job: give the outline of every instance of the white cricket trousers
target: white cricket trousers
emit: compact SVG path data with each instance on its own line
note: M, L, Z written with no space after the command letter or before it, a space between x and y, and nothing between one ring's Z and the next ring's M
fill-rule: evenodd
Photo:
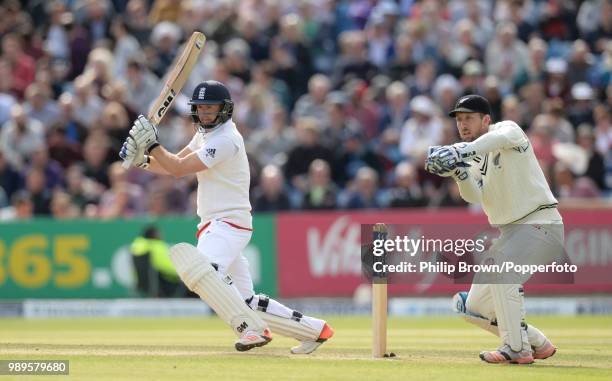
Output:
M251 298L254 294L253 281L250 273L248 260L242 254L242 252L249 242L252 235L252 231L235 225L228 221L220 220L214 220L200 232L197 245L197 249L206 256L209 262L216 265L219 272L224 275L230 275L235 286L238 290L244 300Z

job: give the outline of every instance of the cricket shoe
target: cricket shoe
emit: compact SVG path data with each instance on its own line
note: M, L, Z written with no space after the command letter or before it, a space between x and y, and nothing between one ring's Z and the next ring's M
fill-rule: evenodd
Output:
M303 341L299 346L291 347L291 354L309 354L313 352L321 345L333 336L334 332L332 328L326 323L325 323L323 328L317 340L313 341Z
M544 359L548 358L552 356L556 353L557 348L552 344L550 340L546 339L545 343L542 345L538 347L532 346L533 354L534 359Z
M485 352L481 352L479 356L482 360L488 363L496 363L519 364L530 364L534 362L532 351L530 349L517 352L512 350L509 345L506 344L494 351Z
M256 347L260 347L265 345L272 341L272 337L270 332L268 329L264 329L262 333L259 333L255 331L247 331L241 338L236 341L235 346L236 350L241 352L250 350Z

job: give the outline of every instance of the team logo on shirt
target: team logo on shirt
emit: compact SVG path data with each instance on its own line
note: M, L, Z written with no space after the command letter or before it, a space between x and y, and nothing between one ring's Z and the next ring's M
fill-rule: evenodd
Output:
M528 142L521 146L518 146L512 148L512 149L520 153L526 152L529 147L530 143Z
M212 148L208 149L206 149L206 157L210 157L214 159L215 157L216 149Z
M500 160L501 153L497 153L493 160L493 163L496 168L501 169Z

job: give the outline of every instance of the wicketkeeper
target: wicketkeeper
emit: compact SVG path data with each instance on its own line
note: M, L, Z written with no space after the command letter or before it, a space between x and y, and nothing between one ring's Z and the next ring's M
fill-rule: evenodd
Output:
M489 102L483 97L476 95L467 95L459 99L449 115L455 118L460 137L463 142L448 146L431 147L425 166L426 170L439 176L452 177L458 184L462 198L468 203L481 203L491 225L499 227L501 235L481 259L493 264L508 261L519 264L545 264L562 257L564 235L562 218L556 207L558 203L552 193L536 158L528 137L514 121L504 121L492 124ZM468 293L462 292L454 296L455 307L467 321L501 337L502 344L496 351L480 352L480 359L490 363L511 363L528 364L537 359L546 359L556 353L556 348L538 328L526 324L522 284L527 281L529 275L507 273L498 275L486 273L487 284L475 281Z

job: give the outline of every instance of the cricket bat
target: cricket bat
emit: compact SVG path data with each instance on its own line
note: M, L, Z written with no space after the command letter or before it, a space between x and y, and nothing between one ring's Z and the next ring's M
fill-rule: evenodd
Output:
M203 33L195 31L191 36L178 59L175 63L171 70L167 75L167 79L160 94L155 100L147 115L148 120L155 125L159 125L164 116L183 87L197 61L198 57L204 46L206 39ZM131 161L125 160L122 165L126 169L131 166Z

